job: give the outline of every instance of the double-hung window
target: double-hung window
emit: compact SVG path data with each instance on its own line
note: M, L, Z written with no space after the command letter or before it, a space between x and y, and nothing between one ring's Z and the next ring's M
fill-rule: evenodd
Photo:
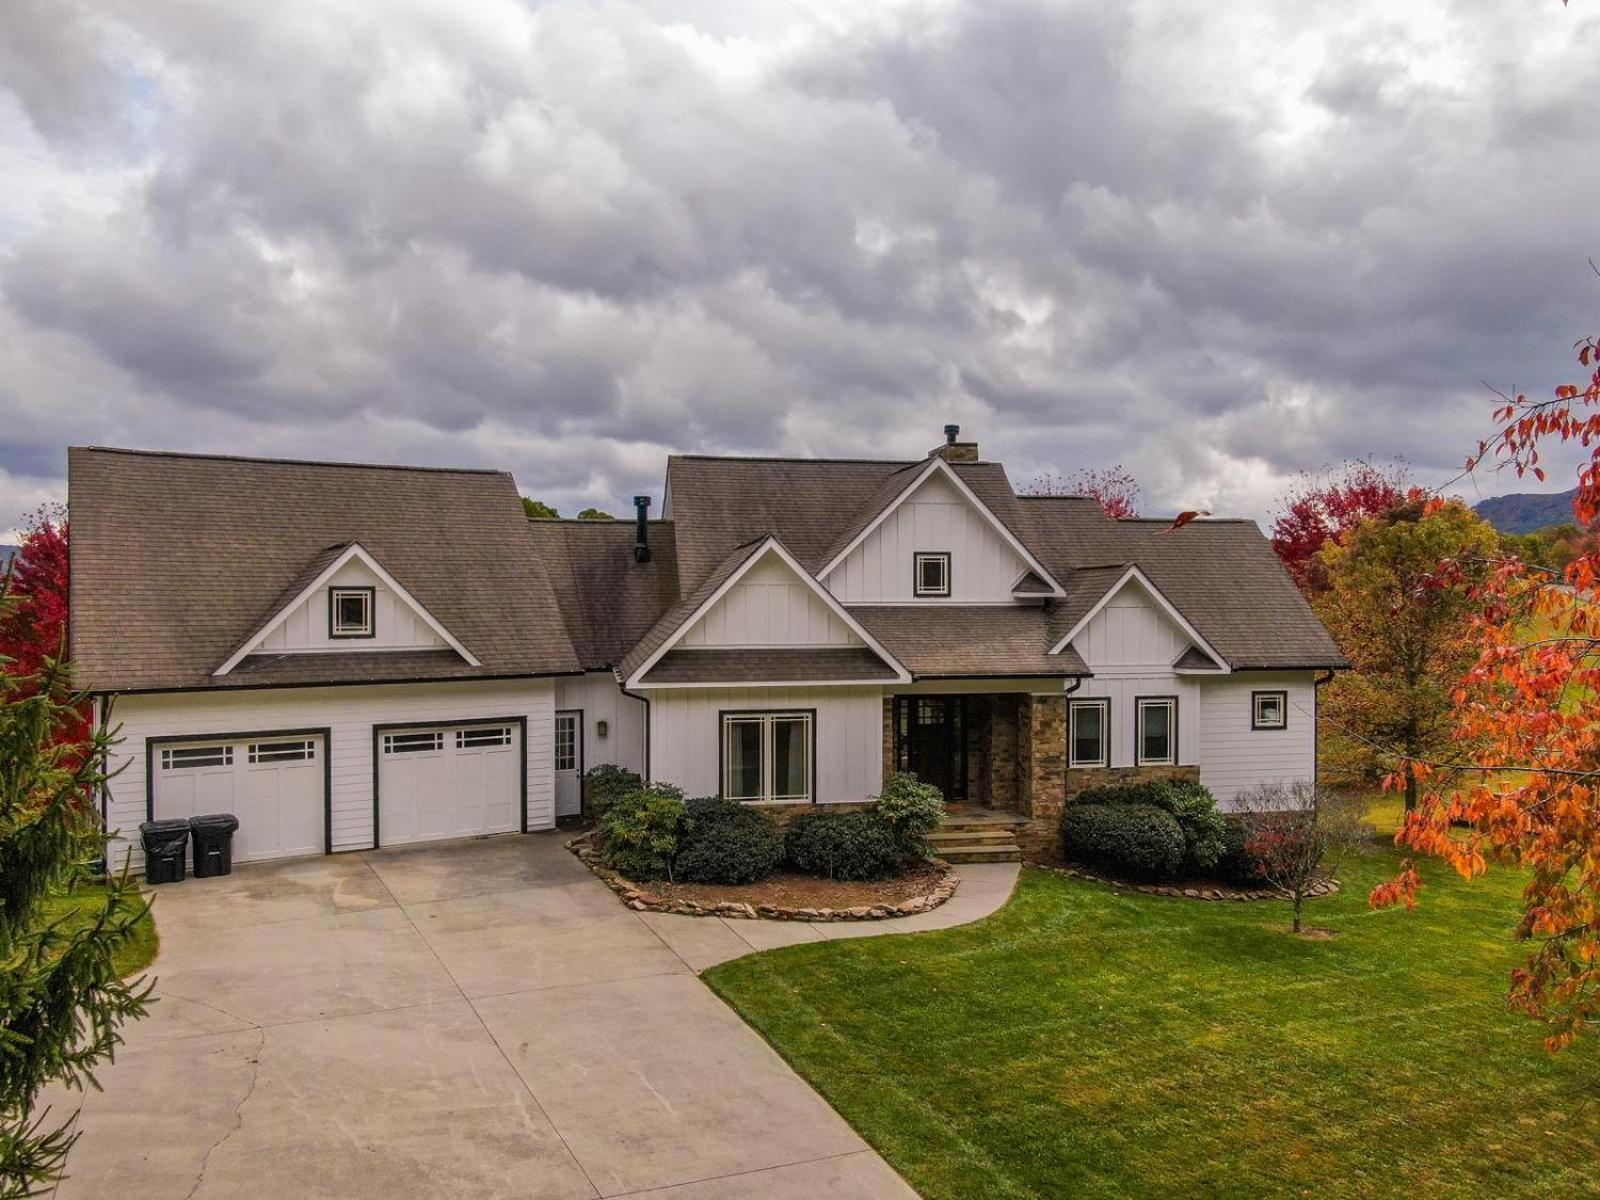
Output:
M1105 767L1109 765L1109 699L1071 700L1069 707L1069 764L1074 767Z
M1274 691L1257 691L1252 693L1252 730L1281 730L1287 728L1287 692L1282 690Z
M813 739L814 715L808 711L722 713L721 793L724 797L745 802L810 802L813 798Z
M329 589L329 636L336 639L359 638L371 638L375 635L374 618L375 589L370 587L334 587Z
M951 593L951 555L947 552L921 552L914 555L914 594L918 597L949 597Z
M1139 697L1136 702L1136 745L1137 765L1175 765L1177 761L1177 697Z

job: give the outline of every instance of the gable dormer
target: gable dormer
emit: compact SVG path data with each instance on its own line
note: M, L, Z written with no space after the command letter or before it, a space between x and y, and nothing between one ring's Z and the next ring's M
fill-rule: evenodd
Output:
M249 656L398 651L453 650L470 665L479 665L475 657L358 543L326 549L309 564L302 578L290 584L283 601L259 628L255 630L213 674L226 675Z
M1045 569L965 483L943 455L936 455L908 479L905 485L818 576L835 596L847 604L1004 604L1059 595L1061 591Z
M1181 673L1227 673L1225 662L1190 623L1137 567L1129 567L1053 648L1053 654L1071 646L1093 671L1137 670L1174 671Z

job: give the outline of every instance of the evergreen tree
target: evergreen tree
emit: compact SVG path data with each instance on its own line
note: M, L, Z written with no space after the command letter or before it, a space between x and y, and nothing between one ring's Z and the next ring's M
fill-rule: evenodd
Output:
M112 955L130 939L147 906L127 872L102 882L95 873L106 851L106 836L95 806L112 737L107 719L75 739L62 737L64 730L79 728L86 697L72 689L68 668L57 651L32 674L11 674L12 660L0 658L0 1200L37 1194L59 1176L77 1133L34 1109L45 1085L96 1086L93 1067L112 1058L124 1022L145 1015L150 986L119 979ZM97 889L92 917L51 918L46 901L85 888ZM14 614L19 603L8 575L0 578L0 621Z

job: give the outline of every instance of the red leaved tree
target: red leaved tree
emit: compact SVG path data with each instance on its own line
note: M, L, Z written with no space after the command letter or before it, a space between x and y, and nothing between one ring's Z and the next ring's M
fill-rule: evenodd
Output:
M1475 626L1481 649L1476 662L1454 693L1455 754L1408 764L1427 781L1422 801L1397 834L1397 843L1443 859L1467 878L1482 873L1490 860L1520 863L1531 872L1516 935L1533 947L1525 965L1512 973L1512 1005L1548 1023L1551 1050L1566 1045L1600 1015L1600 682L1600 607L1596 600L1600 555L1592 545L1558 576L1512 558L1498 563L1480 588L1485 607ZM1501 430L1468 461L1469 470L1491 455L1516 472L1543 478L1540 445L1573 442L1591 452L1581 469L1574 511L1580 526L1600 516L1600 346L1591 338L1579 344L1578 361L1591 372L1587 384L1561 386L1551 399L1510 398L1494 413ZM1409 861L1398 878L1373 890L1373 904L1415 903L1422 881Z
M16 677L38 676L48 660L65 656L69 600L69 528L64 505L44 506L25 517L27 532L11 564L13 594L20 602L0 620L0 669ZM88 736L87 712L80 727L66 730L65 741L81 742Z
M1379 467L1368 460L1352 460L1314 475L1303 475L1280 502L1284 508L1273 524L1272 544L1281 561L1303 591L1318 592L1326 583L1318 555L1330 539L1336 542L1361 522L1386 513L1407 501L1421 498L1420 490L1409 486L1409 469L1401 462Z
M1097 501L1106 516L1114 519L1139 517L1138 502L1140 488L1133 476L1119 464L1107 469L1081 469L1070 474L1044 473L1022 489L1022 494L1041 496L1087 496Z

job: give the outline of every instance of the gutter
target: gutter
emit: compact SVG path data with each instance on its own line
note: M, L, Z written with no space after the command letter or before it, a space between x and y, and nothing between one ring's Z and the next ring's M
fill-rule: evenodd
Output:
M1313 679L1313 770L1312 783L1314 792L1320 785L1320 690L1323 685L1329 682L1335 677L1336 671L1332 668L1327 668L1324 674Z
M652 782L651 769L652 718L651 701L648 695L644 695L630 690L619 681L619 690L623 695L641 702L644 708L644 740L643 779L646 784Z

